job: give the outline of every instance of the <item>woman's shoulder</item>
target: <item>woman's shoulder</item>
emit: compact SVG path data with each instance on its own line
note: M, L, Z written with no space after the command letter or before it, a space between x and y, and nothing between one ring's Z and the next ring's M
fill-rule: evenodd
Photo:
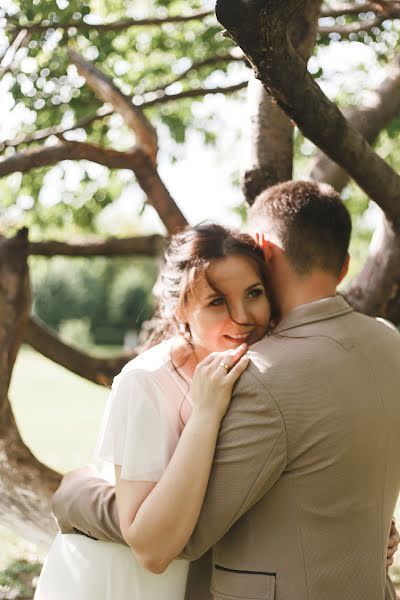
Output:
M146 350L130 361L125 365L116 379L121 380L136 380L145 377L147 380L156 379L165 372L169 372L171 368L171 351L173 343L173 339L168 339Z

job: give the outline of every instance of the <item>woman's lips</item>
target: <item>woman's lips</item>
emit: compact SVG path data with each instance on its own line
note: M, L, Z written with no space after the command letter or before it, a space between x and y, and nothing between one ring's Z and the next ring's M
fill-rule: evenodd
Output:
M225 334L224 337L235 342L243 343L247 341L250 337L253 332L254 331L251 331L244 334Z

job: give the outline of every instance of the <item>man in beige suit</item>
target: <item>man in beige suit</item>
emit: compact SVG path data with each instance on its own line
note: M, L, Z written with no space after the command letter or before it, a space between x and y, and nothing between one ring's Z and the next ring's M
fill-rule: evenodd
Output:
M273 285L282 318L271 334L251 349L251 364L235 388L230 408L221 426L212 472L199 522L181 557L194 560L206 555L191 568L186 595L188 600L208 600L210 587L208 550L212 548L211 596L218 600L381 600L396 597L386 573L386 554L391 522L400 487L400 335L391 325L356 313L336 292L336 286L347 270L350 216L331 187L303 182L290 182L273 187L261 194L249 212L249 224L270 265ZM68 476L55 496L54 509L63 532L77 529L98 538L121 541L113 489L98 479L77 475Z

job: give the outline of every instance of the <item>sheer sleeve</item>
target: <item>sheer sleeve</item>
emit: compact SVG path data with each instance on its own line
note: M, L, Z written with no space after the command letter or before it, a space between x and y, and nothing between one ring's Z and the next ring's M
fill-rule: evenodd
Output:
M168 399L158 382L150 372L135 370L123 372L114 379L112 391L105 410L101 432L97 446L96 453L98 458L122 467L121 472L121 479L136 481L158 481L170 460L178 441L178 431L172 426L168 406Z

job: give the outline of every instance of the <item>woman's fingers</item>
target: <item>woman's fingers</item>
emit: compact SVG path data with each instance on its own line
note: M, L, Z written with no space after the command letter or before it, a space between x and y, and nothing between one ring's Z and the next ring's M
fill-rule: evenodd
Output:
M230 371L227 376L227 381L228 379L229 383L234 384L236 381L241 375L245 370L249 364L250 360L249 356L243 355Z
M230 350L216 354L211 364L216 368L220 368L225 370L227 374L232 368L248 350L248 346L245 344L243 344L234 350Z

